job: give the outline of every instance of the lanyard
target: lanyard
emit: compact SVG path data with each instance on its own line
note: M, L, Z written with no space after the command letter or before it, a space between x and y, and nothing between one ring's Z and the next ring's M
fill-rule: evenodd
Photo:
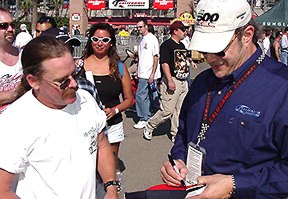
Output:
M224 96L217 106L215 110L212 113L210 117L208 117L211 101L211 92L214 85L216 79L214 79L214 80L210 86L209 91L207 95L203 117L201 124L201 128L198 136L197 137L197 144L195 145L199 146L200 142L205 139L205 134L208 130L217 116L224 106L228 100L234 92L251 74L265 58L265 54L263 51L262 53L257 59L253 65L249 68L229 90Z

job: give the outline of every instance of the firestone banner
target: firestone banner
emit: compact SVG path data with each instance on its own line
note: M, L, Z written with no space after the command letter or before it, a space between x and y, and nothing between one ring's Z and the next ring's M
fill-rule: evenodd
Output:
M174 0L154 0L153 9L156 10L173 10L174 6Z
M87 0L87 9L92 10L105 10L105 0Z
M149 0L109 0L109 9L149 9Z

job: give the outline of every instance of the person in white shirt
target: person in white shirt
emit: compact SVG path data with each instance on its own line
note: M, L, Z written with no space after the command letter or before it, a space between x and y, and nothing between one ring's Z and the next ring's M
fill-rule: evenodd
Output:
M24 199L43 198L95 199L96 179L96 169L103 180L106 192L105 199L118 199L117 189L121 186L116 180L114 158L111 148L103 132L106 121L106 115L98 106L91 94L84 90L78 89L77 80L81 75L83 70L76 72L76 67L70 51L61 40L44 35L31 40L22 51L23 76L19 93L23 95L10 106L0 117L1 128L0 139L0 198L20 198Z
M136 96L135 94L136 102L136 107L137 115L140 119L138 123L134 125L134 128L139 129L145 128L148 119L152 116L151 111L150 105L151 105L150 97L151 93L149 89L151 84L153 83L154 79L160 78L160 72L158 73L159 75L155 76L157 69L160 70L160 67L158 67L159 53L159 44L157 38L153 34L148 31L148 25L147 20L143 18L143 19L138 20L137 25L138 30L142 37L139 41L138 52L139 57L138 70L139 83L137 89Z
M15 47L23 49L28 42L32 39L32 37L29 33L27 29L27 28L26 24L21 24L20 27L20 31L21 31L16 37L14 44Z
M263 48L264 52L267 56L271 56L271 49L270 51L271 44L270 39L272 32L271 34L271 30L265 30L265 37L263 41Z
M288 33L288 28L287 26L284 30L284 32L281 40L280 41L280 54L281 62L285 64L286 65L287 65L287 61L288 49L288 41L287 37Z
M21 57L20 49L18 49L12 45L15 37L15 31L16 23L13 19L10 13L4 8L0 7L0 114L9 107L12 102L16 100L17 94L17 86L20 84L22 72Z

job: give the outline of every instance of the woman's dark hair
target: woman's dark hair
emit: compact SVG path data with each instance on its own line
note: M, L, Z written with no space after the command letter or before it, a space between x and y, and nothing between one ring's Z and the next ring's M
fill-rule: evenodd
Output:
M18 97L22 96L24 93L31 89L31 87L26 79L27 75L30 74L37 78L37 79L41 79L43 74L45 71L42 64L44 60L51 59L61 57L66 53L70 53L70 51L66 45L60 40L58 40L55 38L49 35L39 35L41 36L35 38L28 43L23 50L21 58L22 65L23 69L23 73L20 86L20 92L18 93Z
M83 53L83 58L85 59L92 55L93 53L93 49L91 45L91 38L97 30L106 30L109 34L111 39L110 43L113 45L109 48L108 55L110 62L109 68L110 74L111 75L115 77L120 75L117 61L120 61L120 58L117 52L116 44L115 31L112 26L106 23L97 23L92 26L89 31L88 40Z

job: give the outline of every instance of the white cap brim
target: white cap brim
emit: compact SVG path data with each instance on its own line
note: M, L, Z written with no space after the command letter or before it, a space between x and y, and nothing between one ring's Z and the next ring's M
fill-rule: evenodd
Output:
M218 53L224 50L227 46L231 40L234 34L235 30L228 31L222 32L211 32L207 33L201 32L196 30L193 35L189 46L188 49L202 52L211 53Z

